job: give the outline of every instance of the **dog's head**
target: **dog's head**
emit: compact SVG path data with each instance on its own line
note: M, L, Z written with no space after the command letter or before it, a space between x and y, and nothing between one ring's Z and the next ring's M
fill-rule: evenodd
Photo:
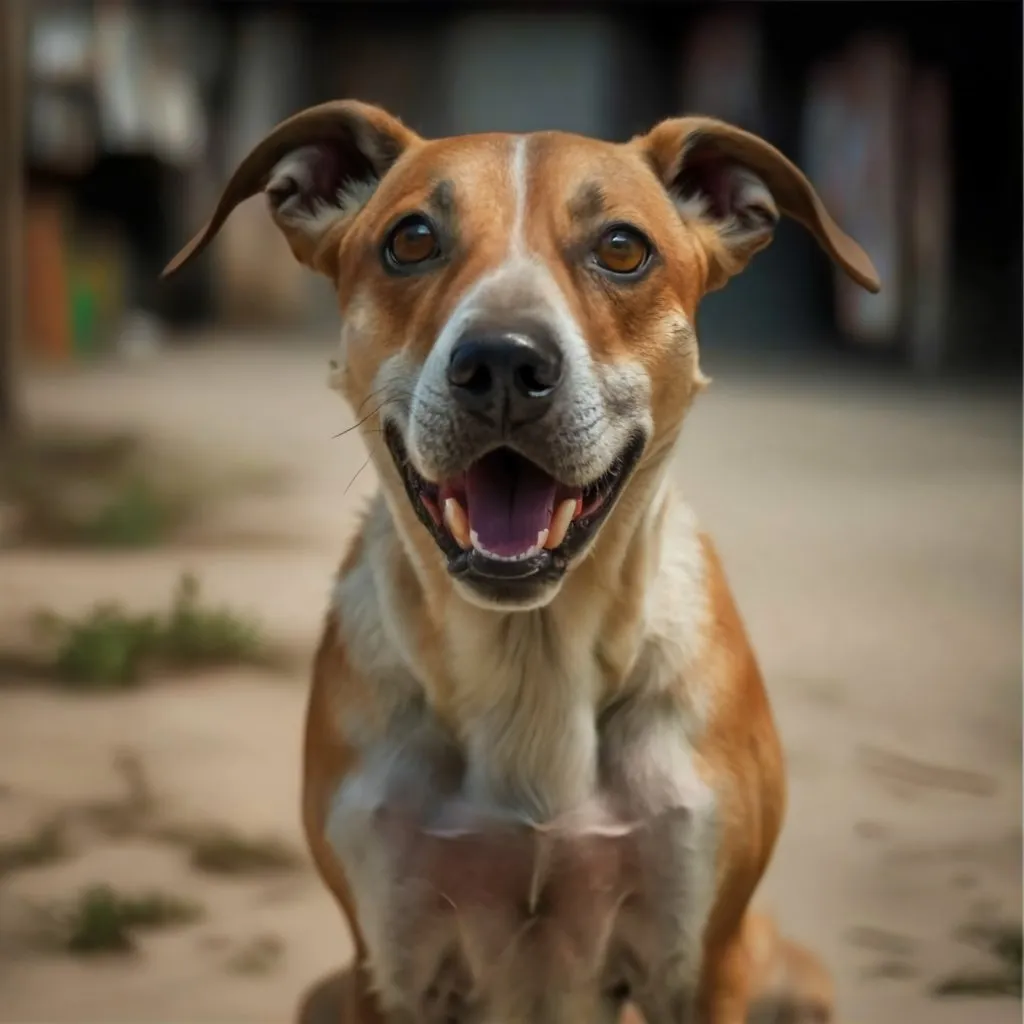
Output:
M853 280L877 292L877 276L865 253L837 227L804 175L768 142L734 127L700 116L669 120L623 145L560 133L466 136L428 142L378 108L344 100L305 110L276 127L243 162L226 187L210 222L164 271L172 272L203 249L238 203L262 190L296 258L334 282L344 323L336 382L360 418L406 542L442 560L464 595L478 603L526 608L550 601L568 570L589 550L632 484L664 464L691 398L703 385L693 324L700 298L723 285L768 243L782 213L800 221ZM636 504L650 491L636 486Z

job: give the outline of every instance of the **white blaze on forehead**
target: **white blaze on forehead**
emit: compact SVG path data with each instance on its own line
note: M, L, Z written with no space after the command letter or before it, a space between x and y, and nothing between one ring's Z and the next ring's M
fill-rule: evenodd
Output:
M531 264L526 248L525 228L528 193L528 137L516 136L511 139L509 150L508 180L513 202L513 217L505 260L472 283L454 309L439 335L435 349L447 349L470 319L488 305L489 298L521 278L523 270Z
M522 295L522 301L514 303L518 309L531 308L535 311L549 312L551 306L564 307L565 303L555 287L542 263L533 258L526 245L526 219L528 204L529 158L529 137L516 135L510 140L507 178L511 192L513 213L505 259L474 282L465 293L442 330L435 349L444 350L454 341L468 321L491 305L499 305L511 294Z
M512 162L511 166L515 205L510 248L510 257L526 255L525 237L525 222L527 203L528 179L528 137L520 136L513 140Z

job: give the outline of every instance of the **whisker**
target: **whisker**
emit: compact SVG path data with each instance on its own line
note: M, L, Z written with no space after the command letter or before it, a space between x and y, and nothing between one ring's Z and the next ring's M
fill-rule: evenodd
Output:
M346 496L355 481L361 473L371 461L370 457L367 458L353 476L343 492Z
M403 389L396 385L389 383L381 386L370 391L359 404L357 411L362 409L366 402L384 392L397 397L403 397L411 400L415 397L413 390ZM386 398L385 402L392 400L391 398Z
M333 436L334 439L342 437L357 429L380 412L386 403L383 403L348 427Z

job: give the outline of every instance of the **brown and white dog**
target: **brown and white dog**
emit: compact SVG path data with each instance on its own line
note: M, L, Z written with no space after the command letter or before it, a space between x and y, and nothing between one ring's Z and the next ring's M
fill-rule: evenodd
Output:
M622 145L556 132L424 140L380 108L342 100L303 111L275 128L238 167L208 224L166 269L169 274L203 250L238 203L261 191L297 259L334 282L344 323L332 382L356 412L382 485L338 573L316 662L307 722L303 816L312 855L354 932L358 967L338 1020L481 1024L596 1024L618 1020L628 1002L651 1024L740 1024L785 1005L791 1021L831 1020L828 977L808 953L784 941L747 907L772 854L786 802L782 755L762 679L714 549L670 486L670 465L687 408L704 386L693 322L702 295L721 287L769 242L781 213L800 221L850 277L873 292L880 286L868 257L833 221L803 174L766 141L710 118L675 118Z

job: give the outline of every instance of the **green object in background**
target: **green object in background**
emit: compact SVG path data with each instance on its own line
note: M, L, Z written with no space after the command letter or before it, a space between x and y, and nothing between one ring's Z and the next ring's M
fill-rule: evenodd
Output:
M72 354L75 359L93 359L111 346L123 311L123 291L124 261L122 240L118 234L94 225L78 225L68 255L68 310Z
M76 275L71 285L71 327L73 352L77 355L93 355L96 348L97 298L88 281Z

